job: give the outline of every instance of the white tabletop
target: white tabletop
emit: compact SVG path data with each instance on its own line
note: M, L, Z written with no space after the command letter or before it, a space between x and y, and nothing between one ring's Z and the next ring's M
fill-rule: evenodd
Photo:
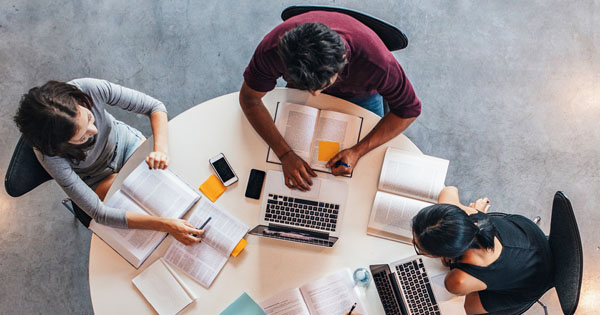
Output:
M336 179L348 181L350 192L339 240L333 248L322 248L247 235L248 245L237 258L231 257L210 288L206 289L190 278L182 274L184 280L200 298L184 310L183 314L218 314L245 291L258 303L283 290L293 288L344 268L367 267L371 264L388 263L414 254L413 248L403 244L366 235L367 224L386 147L390 146L420 153L419 149L403 134L362 157L354 171L353 178L336 177ZM226 156L239 177L239 182L229 187L216 203L253 228L257 224L260 201L243 197L251 169L280 169L279 165L266 163L267 145L253 129L241 111L237 93L231 93L200 104L177 116L169 122L169 135L170 169L190 185L197 188L212 172L207 159L221 152ZM94 235L91 242L89 265L89 278L91 299L96 314L135 314L152 313L153 309L131 283L131 279L165 253L168 246L174 239L169 236L138 270L134 268L103 242ZM267 94L263 101L272 114L277 102L284 101L330 109L364 117L362 136L366 135L379 120L378 116L360 107L343 100L323 94L316 97L302 91L280 88ZM110 191L108 197L118 188L123 180L151 149L151 141L146 141L122 169ZM364 292L363 300L370 314L384 314L375 287L372 283ZM331 174L317 173L321 177L335 178Z

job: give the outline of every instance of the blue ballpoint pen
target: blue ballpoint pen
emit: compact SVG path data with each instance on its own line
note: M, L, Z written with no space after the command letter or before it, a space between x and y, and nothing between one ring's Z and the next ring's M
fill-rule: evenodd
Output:
M339 160L335 163L334 167L345 166L343 167L350 168L351 166L351 165L344 162L340 160Z
M197 229L201 230L205 227L212 218L213 217L208 217L207 220ZM192 236L197 237L197 234L192 234Z

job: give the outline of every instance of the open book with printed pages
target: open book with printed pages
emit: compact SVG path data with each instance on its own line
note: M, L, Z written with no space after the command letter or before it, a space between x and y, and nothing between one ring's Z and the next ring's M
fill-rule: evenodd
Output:
M385 155L380 175L378 189L373 204L367 230L367 234L407 243L412 243L412 219L420 210L437 202L438 196L443 188L449 164L448 160L388 147Z
M293 151L308 163L316 171L331 173L330 168L325 167L326 163L338 152L351 147L358 143L361 133L363 118L356 116L328 110L320 110L316 108L304 105L278 102L274 119L275 125ZM274 151L269 147L267 158L267 162L276 163L281 163Z
M185 183L170 170L150 170L145 162L141 162L134 171L130 173L124 181L120 189L113 194L105 203L108 206L129 211L167 218L181 218L201 198L200 194ZM159 231L135 229L121 229L99 224L92 219L89 227L93 232L136 268L140 266L161 242L168 233Z
M353 281L350 269L346 268L345 269L317 280L308 283L298 288L284 291L258 304L266 311L267 315L345 315L356 302L356 307L352 313L366 315L367 313L362 301L360 299Z
M187 246L179 242L175 241L171 244L164 256L165 261L166 261L198 282L207 289L210 286L224 266L232 252L250 228L244 223L211 202L206 198L200 200L188 219L189 223L195 226L200 226L210 217L212 218L204 228L205 233L201 242L193 245Z

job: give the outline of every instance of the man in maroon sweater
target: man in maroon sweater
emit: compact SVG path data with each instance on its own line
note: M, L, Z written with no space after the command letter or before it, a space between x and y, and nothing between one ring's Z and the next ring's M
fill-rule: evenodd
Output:
M307 163L294 153L276 127L268 111L261 100L264 95L275 87L277 79L282 76L291 87L309 91L316 96L322 92L351 101L383 117L370 133L356 145L337 154L327 164L335 175L348 174L353 170L361 156L400 134L414 121L421 111L421 104L399 64L378 36L369 28L357 20L343 13L320 11L313 11L290 18L272 30L261 41L244 73L244 82L240 91L240 105L251 125L271 147L281 161L286 185L291 188L310 191L311 177L317 176ZM391 112L383 116L382 98L388 102ZM350 167L342 165L335 166L339 160Z

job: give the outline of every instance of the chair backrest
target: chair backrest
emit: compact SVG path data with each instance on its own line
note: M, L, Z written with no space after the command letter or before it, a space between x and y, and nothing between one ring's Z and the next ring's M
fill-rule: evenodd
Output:
M583 252L581 240L578 227L570 201L563 192L557 191L554 197L552 211L551 226L549 238L549 242L554 262L554 284L564 314L573 314L577 307L579 299L581 287L583 267Z
M41 184L53 178L45 170L38 161L31 147L25 143L22 136L18 141L5 176L5 189L8 194L13 197L18 197L32 190Z
M337 7L313 5L299 5L289 7L283 10L281 14L281 17L284 21L294 16L311 11L332 11L346 14L358 20L374 31L379 37L390 51L400 50L406 48L408 44L408 40L405 34L396 27L385 21L355 10Z

